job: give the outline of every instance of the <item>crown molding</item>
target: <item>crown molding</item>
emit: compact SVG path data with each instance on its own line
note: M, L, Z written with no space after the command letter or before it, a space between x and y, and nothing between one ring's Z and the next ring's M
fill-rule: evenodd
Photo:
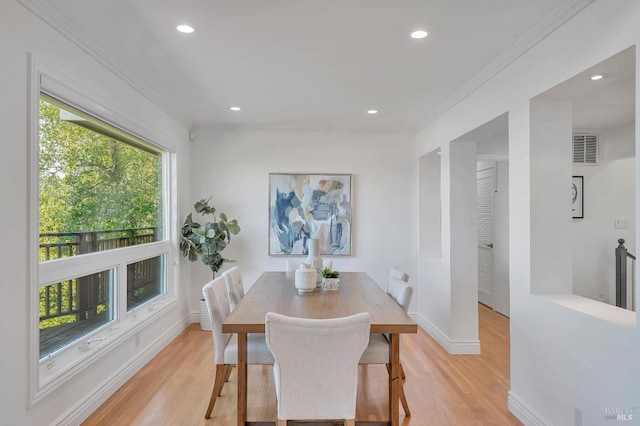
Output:
M141 79L131 72L118 61L107 51L95 43L87 36L73 25L70 21L46 1L42 0L15 0L42 20L52 28L84 51L94 59L104 66L132 88L185 127L189 128L192 124L185 121L176 110L167 108L161 97Z
M520 57L538 44L571 18L596 0L568 0L552 12L535 27L523 36L508 49L443 102L439 108L426 120L420 131L439 118L477 90Z

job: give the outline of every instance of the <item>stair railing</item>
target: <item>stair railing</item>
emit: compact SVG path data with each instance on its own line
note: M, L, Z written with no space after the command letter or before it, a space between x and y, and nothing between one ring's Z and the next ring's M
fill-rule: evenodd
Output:
M636 310L635 303L636 299L635 294L635 285L636 281L635 276L635 269L636 257L628 252L624 245L625 241L623 238L618 240L619 246L615 249L616 265L616 306L634 311ZM627 292L628 287L627 282L627 259L631 258L631 293L629 298Z

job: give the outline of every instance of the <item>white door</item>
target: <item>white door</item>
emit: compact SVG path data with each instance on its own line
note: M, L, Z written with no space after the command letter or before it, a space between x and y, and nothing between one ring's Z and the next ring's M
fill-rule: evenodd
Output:
M509 194L508 161L497 161L495 170L496 178L495 177L496 187L494 198L493 257L494 266L493 269L493 277L491 288L493 299L493 309L498 312L506 316L510 315L509 269Z
M477 175L477 221L478 243L478 300L482 303L493 308L494 304L492 289L494 270L494 253L493 249L494 227L494 208L495 178L495 162L478 162Z

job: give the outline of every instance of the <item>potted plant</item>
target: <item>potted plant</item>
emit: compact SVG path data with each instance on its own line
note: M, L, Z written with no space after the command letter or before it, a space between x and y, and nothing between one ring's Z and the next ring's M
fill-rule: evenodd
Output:
M337 290L340 285L339 272L332 270L329 268L324 268L322 271L323 282L323 286L325 290Z
M223 258L221 253L227 246L230 242L232 234L237 235L241 230L236 219L229 221L225 213L220 213L219 220L215 214L216 209L208 204L212 197L208 199L203 199L194 204L194 208L196 213L213 216L213 220L201 224L193 221L192 213L189 214L182 227L182 237L180 247L182 255L186 257L191 261L197 261L199 257L204 264L210 267L214 276L222 266L224 262L233 262L233 260Z
M241 231L236 219L228 220L226 214L220 213L218 219L215 214L216 209L208 204L211 198L203 199L194 204L194 208L197 213L204 215L211 215L214 219L203 224L193 221L192 212L188 215L182 227L182 236L180 245L181 253L191 261L197 261L199 257L202 262L210 268L214 276L225 262L233 262L233 260L222 257L221 253L230 242L232 234L236 235ZM200 299L200 322L202 330L211 330L211 324L205 301Z

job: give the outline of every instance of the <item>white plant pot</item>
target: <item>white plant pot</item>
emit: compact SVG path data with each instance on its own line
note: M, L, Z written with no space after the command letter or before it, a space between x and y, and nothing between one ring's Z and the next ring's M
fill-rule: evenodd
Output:
M200 300L200 326L201 330L206 331L211 331L212 327L210 319L207 305L205 300Z
M336 278L323 278L323 285L325 290L338 290L340 285L340 278L338 277Z

